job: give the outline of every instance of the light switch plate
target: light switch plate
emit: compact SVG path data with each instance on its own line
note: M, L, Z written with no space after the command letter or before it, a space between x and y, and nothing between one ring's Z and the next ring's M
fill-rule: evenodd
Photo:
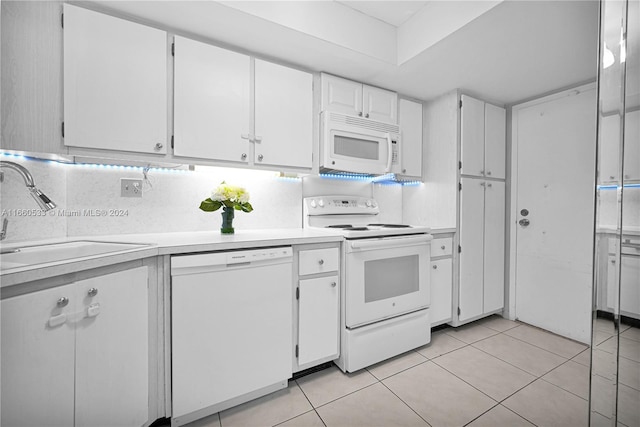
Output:
M135 179L121 178L121 197L133 197L140 198L143 196L142 187L142 179Z

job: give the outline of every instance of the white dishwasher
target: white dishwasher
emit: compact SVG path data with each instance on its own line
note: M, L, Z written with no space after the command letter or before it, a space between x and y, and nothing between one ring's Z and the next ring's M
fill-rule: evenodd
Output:
M172 402L172 425L181 425L228 408L285 387L292 373L292 247L282 247L171 256Z

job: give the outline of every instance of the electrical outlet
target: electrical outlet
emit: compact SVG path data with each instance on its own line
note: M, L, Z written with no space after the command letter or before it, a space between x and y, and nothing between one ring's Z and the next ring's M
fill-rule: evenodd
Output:
M135 179L121 178L121 197L133 197L140 198L143 196L142 189L142 179Z

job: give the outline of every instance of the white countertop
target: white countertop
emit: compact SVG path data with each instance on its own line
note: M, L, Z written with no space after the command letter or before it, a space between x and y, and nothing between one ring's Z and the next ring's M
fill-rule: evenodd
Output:
M2 245L2 249L7 249L48 244L78 241L91 241L148 244L148 246L122 251L66 260L0 270L0 286L5 287L61 275L155 256L248 248L331 242L340 242L344 238L338 233L317 232L304 229L270 229L268 230L238 230L235 234L223 235L218 231L196 232L182 232L93 236L83 236L35 241L10 243Z

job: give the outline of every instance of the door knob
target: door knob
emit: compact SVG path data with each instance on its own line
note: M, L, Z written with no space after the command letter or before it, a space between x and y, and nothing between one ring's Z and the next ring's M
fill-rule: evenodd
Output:
M519 224L524 227L528 226L530 224L530 220L525 218L519 221Z

